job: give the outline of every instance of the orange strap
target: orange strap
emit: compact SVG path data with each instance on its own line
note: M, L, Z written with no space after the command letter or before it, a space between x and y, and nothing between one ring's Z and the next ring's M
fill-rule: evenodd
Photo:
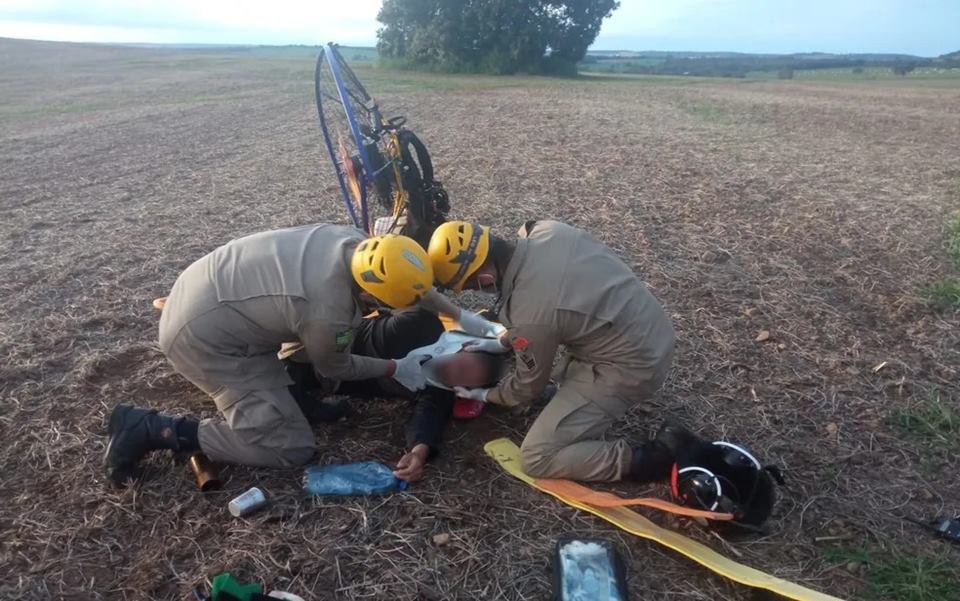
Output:
M439 319L444 327L445 331L450 331L456 329L458 324L454 319L448 316L444 315L438 315Z
M535 486L545 491L581 502L593 506L607 508L633 506L645 506L688 517L697 517L720 521L726 521L733 520L733 514L694 509L657 498L639 498L625 499L611 493L591 489L569 480L557 479L535 479Z

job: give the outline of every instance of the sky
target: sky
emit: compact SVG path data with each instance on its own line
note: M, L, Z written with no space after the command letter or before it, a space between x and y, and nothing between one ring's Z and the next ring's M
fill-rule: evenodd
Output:
M886 52L932 56L960 50L960 0L621 0L621 6L604 24L592 48L598 50L731 51L777 53L818 51L843 53ZM319 44L332 40L344 45L375 45L379 0L0 0L0 37L66 41L129 43L252 44Z

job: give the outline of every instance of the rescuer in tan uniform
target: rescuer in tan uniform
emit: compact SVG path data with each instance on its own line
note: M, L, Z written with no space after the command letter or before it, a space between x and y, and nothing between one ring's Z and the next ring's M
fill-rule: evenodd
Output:
M648 482L666 477L678 449L689 442L692 435L675 423L664 425L653 440L640 444L603 438L610 426L637 402L653 395L663 382L671 365L675 336L671 322L656 299L623 261L586 232L556 221L532 221L521 227L515 244L490 234L488 227L462 222L443 223L433 234L428 251L438 285L457 291L465 288L499 292L495 312L508 333L482 348L489 351L496 344L514 349L515 370L492 389L458 390L459 395L507 406L525 405L538 398L549 382L558 345L564 345L569 356L558 391L533 423L521 446L522 467L531 476L576 479L587 481L609 481L627 478Z
M316 450L313 432L287 387L292 383L276 353L283 342L300 341L319 377L335 386L338 381L391 377L412 391L425 387L417 355L395 360L350 354L353 330L361 321L366 305L361 299L361 289L392 307L405 307L421 301L424 307L458 319L462 328L480 334L491 325L483 319L458 309L432 288L432 271L426 252L408 237L386 236L366 240L362 231L335 225L311 225L255 234L228 243L190 265L175 282L161 316L159 344L175 370L211 396L224 420L175 417L128 405L117 406L111 415L105 464L111 479L118 483L135 474L141 456L154 449L201 450L213 461L262 466L282 466L306 463Z

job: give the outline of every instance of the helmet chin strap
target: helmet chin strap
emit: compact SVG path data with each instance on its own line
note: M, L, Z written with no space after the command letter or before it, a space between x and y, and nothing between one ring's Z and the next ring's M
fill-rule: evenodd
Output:
M463 279L471 263L476 257L476 250L482 237L483 232L481 228L474 223L472 227L471 237L466 246L452 261L459 263L457 270L448 282L444 283L444 288L450 288L454 286Z
M499 291L496 284L496 277L490 274L480 274L475 277L477 284L477 291L483 293L494 295L498 294ZM489 279L488 285L484 283L483 279ZM486 289L489 284L490 290Z
M354 297L359 309L363 313L367 313L385 305L370 293L362 290L357 285Z

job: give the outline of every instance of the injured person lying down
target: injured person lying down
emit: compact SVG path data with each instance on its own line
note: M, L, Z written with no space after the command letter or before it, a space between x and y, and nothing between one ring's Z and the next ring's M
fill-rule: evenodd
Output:
M476 337L458 331L447 331L442 334L436 343L413 350L418 354L426 354L431 358L422 364L422 370L428 385L447 390L452 390L456 387L468 388L499 380L505 355L500 355L484 352L468 352L469 346L478 342Z
M354 331L350 350L354 354L387 359L400 359L411 353L425 354L430 357L421 365L428 386L420 392L412 392L388 378L353 381L331 382L318 380L311 365L300 360L303 353L296 353L296 347L286 347L282 354L288 373L294 381L291 391L308 420L314 423L335 420L350 411L345 402L332 404L326 399L331 393L361 398L398 397L417 401L406 434L406 450L397 465L396 477L409 481L417 481L422 476L425 463L437 453L443 429L451 417L455 398L454 387L473 388L495 386L506 369L507 355L468 351L470 346L482 345L483 339L455 331L444 331L443 325L435 315L425 310L413 309L383 313L367 319Z

